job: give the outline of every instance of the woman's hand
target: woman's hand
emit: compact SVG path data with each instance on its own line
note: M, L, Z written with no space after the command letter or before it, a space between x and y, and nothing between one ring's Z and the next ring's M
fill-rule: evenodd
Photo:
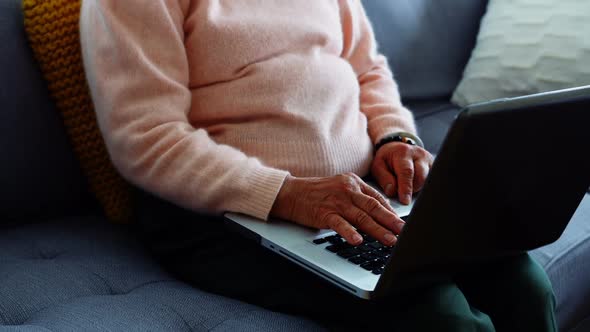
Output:
M398 142L391 142L378 149L371 166L371 173L388 197L393 197L397 194L401 203L407 205L411 203L412 198L412 194L421 190L432 165L433 161L433 156L427 151L419 146Z
M337 176L320 178L305 178L287 177L278 195L271 212L271 216L294 222L302 225L319 229L332 229L342 236L347 242L353 245L358 245L362 243L362 238L356 229L366 233L388 246L394 245L397 240L396 235L401 232L404 222L395 213L384 197L354 174L345 174Z

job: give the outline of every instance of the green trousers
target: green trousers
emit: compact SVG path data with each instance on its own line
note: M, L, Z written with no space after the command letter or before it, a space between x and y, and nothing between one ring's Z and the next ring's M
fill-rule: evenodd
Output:
M461 274L452 282L441 283L420 291L417 301L413 301L404 318L400 331L558 331L554 315L555 301L550 282L542 268L527 254L501 259L494 262L472 266L470 270Z
M139 196L140 206L137 223L143 242L164 267L177 277L204 290L248 302L274 311L306 317L329 329L337 331L375 329L382 331L532 331L536 332L557 331L554 315L555 302L551 285L543 269L526 254L470 266L454 277L421 289L404 292L376 301L366 301L344 292L309 272L225 228L219 218L202 216L180 209L144 193Z

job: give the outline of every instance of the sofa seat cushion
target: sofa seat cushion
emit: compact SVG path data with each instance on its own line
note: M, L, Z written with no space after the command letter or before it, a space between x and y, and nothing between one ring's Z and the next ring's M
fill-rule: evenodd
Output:
M590 321L590 200L590 195L587 194L578 208L575 214L560 239L552 244L535 250L531 254L547 271L551 280L557 297L557 312L561 329L567 331L577 326L586 319L586 326Z
M0 232L0 330L23 331L79 331L88 330L135 331L158 330L191 331L220 331L241 329L254 330L312 330L320 328L309 321L268 311L254 306L203 292L175 280L163 271L145 254L128 229L122 226L110 225L103 218L87 217L78 217L24 226Z

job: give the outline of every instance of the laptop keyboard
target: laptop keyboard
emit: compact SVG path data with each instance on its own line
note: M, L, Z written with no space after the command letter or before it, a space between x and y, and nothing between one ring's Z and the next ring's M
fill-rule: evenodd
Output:
M358 265L362 268L375 274L379 275L383 273L385 265L391 254L393 247L383 245L375 239L366 234L360 233L364 240L362 244L358 246L354 246L347 243L341 236L337 234L324 237L313 240L313 243L317 245L326 245L325 249L337 255L343 259L347 259L352 264Z

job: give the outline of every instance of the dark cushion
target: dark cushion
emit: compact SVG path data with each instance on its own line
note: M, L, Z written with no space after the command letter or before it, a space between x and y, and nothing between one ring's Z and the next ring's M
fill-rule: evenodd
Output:
M206 293L174 280L146 256L127 228L110 225L103 218L79 217L33 225L23 226L0 233L0 327L11 325L13 331L138 331L158 330L167 331L233 331L237 330L264 331L284 330L289 331L320 330L315 324L303 319L267 311L258 307Z
M487 0L455 0L451 1L431 0L368 0L362 1L372 22L381 51L388 57L402 95L405 99L426 98L449 96L458 84L475 43L480 21L487 4Z
M0 0L0 154L2 158L0 177L0 225L40 217L45 218L60 215L71 215L89 205L91 201L87 191L85 181L68 143L61 120L50 99L46 86L32 57L24 32L21 0Z

